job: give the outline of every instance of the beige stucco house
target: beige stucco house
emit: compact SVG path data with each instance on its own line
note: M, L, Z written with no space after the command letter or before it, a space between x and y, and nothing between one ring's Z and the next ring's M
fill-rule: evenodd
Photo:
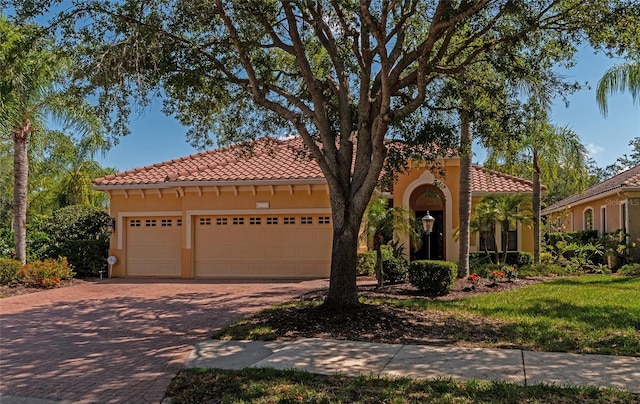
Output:
M582 193L573 195L558 202L544 209L542 213L547 217L547 222L550 231L564 231L597 230L600 237L604 234L622 230L629 235L629 242L640 246L640 164L589 188ZM630 253L636 261L640 259L640 247L630 248Z
M119 173L94 180L94 188L109 193L111 214L114 224L109 253L117 258L110 275L117 277L254 277L283 278L325 277L329 275L332 238L331 212L327 185L321 170L315 162L304 155L301 138L269 139L270 147L265 147L257 140L251 157L245 156L241 147L235 146L212 150ZM430 239L432 258L456 261L458 247L452 233L458 225L459 158L449 158L441 161L446 171L446 178L437 178L423 167L417 166L400 176L388 195L394 206L410 207L420 218L427 210L437 219ZM487 193L531 193L532 185L529 181L473 166L472 196L474 204ZM519 251L533 251L532 229L518 227L516 244ZM413 247L413 258L423 258L424 252ZM471 242L471 251L478 251L478 237Z

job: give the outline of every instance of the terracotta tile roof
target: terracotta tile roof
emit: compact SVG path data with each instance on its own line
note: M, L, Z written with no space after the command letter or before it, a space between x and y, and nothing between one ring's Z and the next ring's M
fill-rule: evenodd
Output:
M574 204L592 197L594 197L616 190L622 190L626 188L640 188L640 165L638 165L616 175L609 179L599 183L589 188L582 193L575 194L553 204L543 210L543 213L548 213L558 209L561 209L568 205Z
M475 192L489 193L500 192L521 192L530 193L533 189L533 185L532 181L513 176L485 168L478 165L472 165L472 191Z
M249 181L323 179L324 176L319 166L305 154L301 137L286 139L265 138L251 143L251 148L236 145L203 152L156 164L122 172L96 179L92 182L98 187L117 188L121 186L152 185L178 185L182 182L194 183L202 182ZM472 177L472 192L532 192L532 186L530 181L511 176L474 165Z

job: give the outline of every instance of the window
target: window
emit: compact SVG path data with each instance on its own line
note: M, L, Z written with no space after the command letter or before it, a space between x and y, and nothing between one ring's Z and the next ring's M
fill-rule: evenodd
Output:
M261 223L261 218L259 217L250 217L249 222L250 225L260 225Z
M211 225L211 218L200 218L199 224L205 226Z
M508 240L507 251L518 251L518 239L517 224L514 229L509 229L508 234L509 239Z
M283 222L286 225L292 225L296 223L295 217L284 217Z
M620 209L621 227L624 233L626 233L627 223L627 214L626 203L621 203L620 205Z
M172 219L162 219L161 222L161 227L171 227L172 225Z
M318 217L318 224L330 224L330 217L328 216L322 216Z
M483 230L479 232L480 241L479 246L480 251L495 251L496 249L495 239L494 235L491 231Z
M228 219L226 218L216 218L216 225L227 225L228 223Z
M267 225L277 225L278 223L278 218L276 217L267 217L266 221Z
M131 219L130 222L130 227L140 227L141 225L141 220L139 219Z
M182 227L182 219L176 219L176 226L180 227L181 225Z
M601 232L603 236L607 231L606 220L606 208L607 207L603 206L601 208Z
M584 211L584 230L592 230L593 228L593 209L589 208Z
M156 227L156 219L146 219L145 222L145 226L148 227Z
M306 224L313 224L313 218L311 217L302 217L301 220L301 224L305 225Z
M233 225L244 225L244 218L242 217L234 217L232 220Z

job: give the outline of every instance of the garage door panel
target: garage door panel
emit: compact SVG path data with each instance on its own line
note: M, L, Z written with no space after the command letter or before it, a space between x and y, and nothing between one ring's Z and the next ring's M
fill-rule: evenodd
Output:
M203 277L327 277L329 273L332 229L327 216L323 217L324 222L317 216L306 215L300 216L279 216L263 215L261 216L243 216L243 224L232 225L241 221L239 217L219 217L213 216L200 218L196 223L212 223L207 226L198 226L195 231L194 254L196 276ZM215 223L225 220L229 225L216 227Z
M181 217L153 217L151 218L132 218L128 219L127 234L126 267L128 276L156 276L179 277L181 272L181 246L182 236Z

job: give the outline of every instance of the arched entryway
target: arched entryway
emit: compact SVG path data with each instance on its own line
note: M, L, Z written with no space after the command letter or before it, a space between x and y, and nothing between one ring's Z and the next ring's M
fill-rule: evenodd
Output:
M440 188L432 184L423 184L414 189L411 193L409 199L409 207L414 212L418 220L427 214L427 210L435 219L432 232L429 236L423 233L421 237L421 243L417 245L411 245L410 256L412 260L428 259L437 260L445 260L446 254L445 238L448 237L445 225L446 206L444 195Z

